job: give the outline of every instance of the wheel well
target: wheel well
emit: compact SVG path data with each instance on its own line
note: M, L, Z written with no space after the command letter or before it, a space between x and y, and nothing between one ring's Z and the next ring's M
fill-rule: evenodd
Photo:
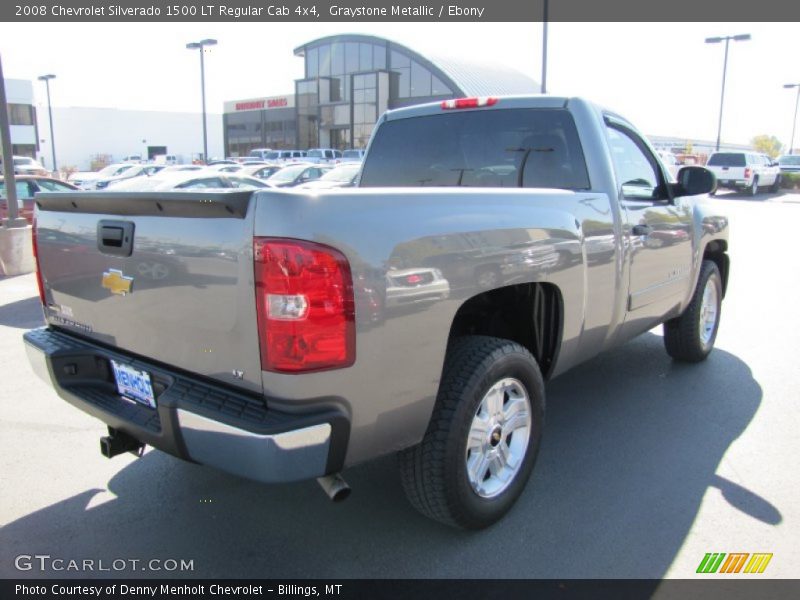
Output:
M546 283L527 283L503 287L482 293L467 300L458 310L451 327L449 341L464 335L486 335L512 340L527 348L535 358L544 377L548 377L556 360L561 341L563 307L561 294L556 286Z
M703 260L711 260L716 263L722 277L723 297L724 297L727 289L730 263L727 253L727 241L723 240L712 240L706 245L703 256Z

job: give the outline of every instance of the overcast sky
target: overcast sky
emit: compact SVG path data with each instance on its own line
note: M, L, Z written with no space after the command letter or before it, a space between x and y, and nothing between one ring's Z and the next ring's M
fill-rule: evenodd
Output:
M424 54L447 55L502 63L540 80L542 26L538 23L387 23L320 24L214 23L92 24L0 23L0 48L6 78L34 79L45 72L58 75L51 85L52 101L55 106L91 106L200 112L198 54L184 49L187 42L212 37L220 42L206 56L207 97L209 112L222 112L223 101L293 92L293 81L302 75L303 59L293 56L292 49L315 38L340 33L364 33L390 38ZM548 91L554 94L581 95L623 114L647 134L716 139L724 45L704 45L704 37L750 32L752 41L731 43L722 140L744 144L757 134L775 135L786 145L791 131L795 91L782 89L783 84L800 82L800 24L728 23L551 23L549 35ZM45 106L44 85L35 81L36 103Z

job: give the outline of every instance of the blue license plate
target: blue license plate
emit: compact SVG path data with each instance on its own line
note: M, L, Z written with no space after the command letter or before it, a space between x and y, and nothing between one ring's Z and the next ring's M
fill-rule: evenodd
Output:
M112 368L117 389L119 394L125 397L152 408L156 408L156 402L149 373L138 370L128 365L111 360Z

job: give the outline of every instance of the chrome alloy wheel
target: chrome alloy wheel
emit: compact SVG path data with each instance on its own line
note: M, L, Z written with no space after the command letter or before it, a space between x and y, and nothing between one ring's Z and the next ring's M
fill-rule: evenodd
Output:
M530 402L527 391L519 380L512 378L504 378L493 385L484 396L473 419L469 432L466 451L466 469L470 484L475 493L484 498L492 498L500 494L511 484L521 467L529 444L532 426Z
M699 333L701 342L705 347L709 344L714 334L718 317L718 293L714 278L709 277L704 288L700 312L699 327Z

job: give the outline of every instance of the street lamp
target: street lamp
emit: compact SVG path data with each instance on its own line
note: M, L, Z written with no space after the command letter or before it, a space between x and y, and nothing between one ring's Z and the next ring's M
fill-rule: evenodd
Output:
M52 110L50 96L49 81L57 77L53 74L47 74L38 77L38 81L44 81L46 85L49 118L50 140L52 155L53 166L52 169L54 173L57 172L56 156L54 139L53 128Z
M725 48L723 72L719 117L718 126L718 131L716 145L716 150L720 150L720 145L722 118L725 89L728 54L728 49L730 40L739 41L746 41L751 39L751 34L740 34L740 35L716 37L705 38L705 43L715 44L724 41L725 43Z
M203 40L186 44L186 48L192 50L199 49L200 59L201 81L202 113L203 141L204 152L203 157L204 162L208 162L207 137L206 110L205 91L204 62L204 52L203 48L206 46L212 46L217 44L217 40L211 39L203 39Z
M543 33L542 38L543 42L542 57L541 92L543 94L547 92L547 61L548 39L548 16L549 11L548 0L544 0L543 9Z
M792 154L793 145L794 141L795 129L797 118L798 107L798 103L800 103L800 83L796 83L792 84L784 84L784 88L790 89L793 88L797 88L797 94L793 121L792 130L789 147L789 154Z

